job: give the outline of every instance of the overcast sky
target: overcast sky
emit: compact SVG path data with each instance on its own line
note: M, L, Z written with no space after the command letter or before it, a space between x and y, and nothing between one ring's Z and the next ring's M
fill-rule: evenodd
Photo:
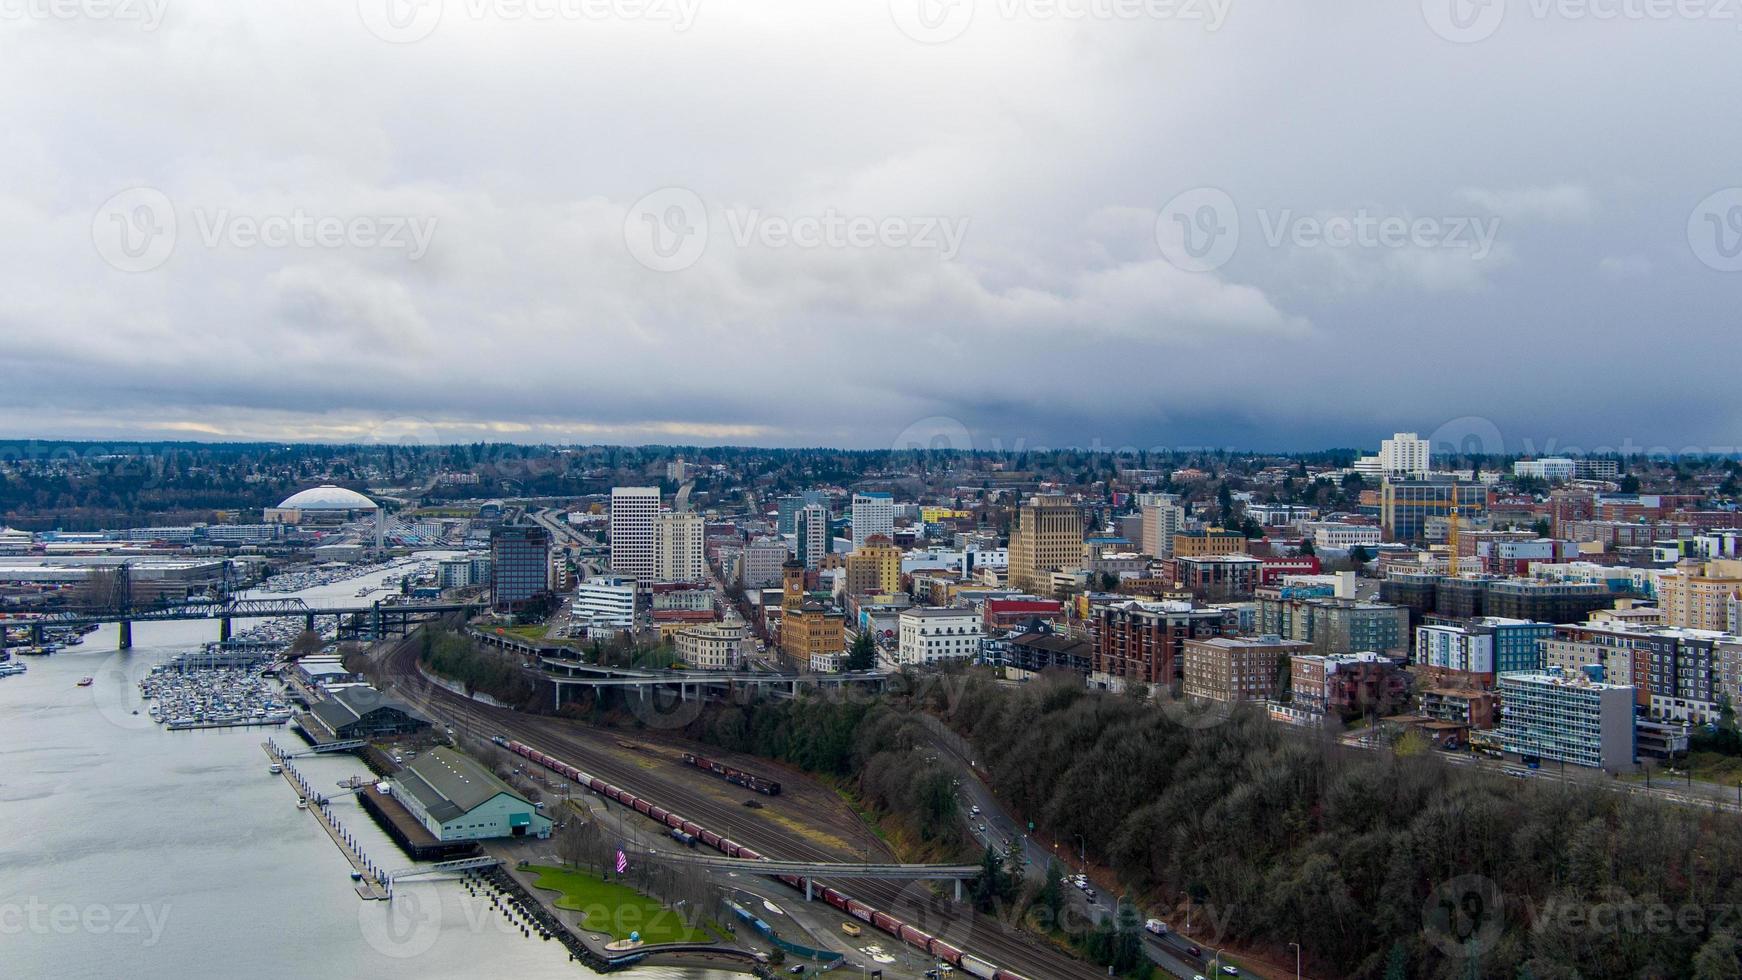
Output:
M1742 275L1742 130L1735 125L1742 4L1663 12L1643 1L1407 0L1295 3L1239 0L125 0L0 0L4 141L0 164L0 436L891 445L1321 448L1370 445L1397 428L1524 452L1611 447L1729 448L1742 441L1735 358Z

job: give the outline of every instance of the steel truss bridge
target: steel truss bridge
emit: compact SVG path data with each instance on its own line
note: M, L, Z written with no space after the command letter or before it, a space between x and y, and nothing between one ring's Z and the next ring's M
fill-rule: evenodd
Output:
M132 647L132 624L146 622L216 620L220 625L220 641L230 640L232 621L239 619L303 618L306 628L313 631L319 618L332 618L337 622L339 638L375 638L391 633L408 633L413 619L425 616L475 612L485 606L484 602L376 603L362 607L313 607L300 598L258 598L197 602L106 612L59 612L14 625L29 625L31 645L41 645L44 630L110 623L121 624L119 649Z

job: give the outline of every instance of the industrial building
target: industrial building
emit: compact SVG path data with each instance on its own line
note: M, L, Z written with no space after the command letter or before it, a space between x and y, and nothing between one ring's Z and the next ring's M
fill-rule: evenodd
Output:
M394 798L437 839L444 842L528 836L543 839L550 837L552 822L538 808L477 762L448 747L438 747L413 760L389 780Z

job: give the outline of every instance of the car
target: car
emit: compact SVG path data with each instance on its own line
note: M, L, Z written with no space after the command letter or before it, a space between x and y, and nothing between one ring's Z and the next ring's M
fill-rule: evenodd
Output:
M1195 974L1192 980L1207 980L1207 978L1200 974Z
M980 808L976 805L972 805L970 809L970 814L974 816L978 816L981 812Z
M1087 900L1093 903L1096 899L1096 892L1091 888L1086 887L1084 890L1084 894Z
M854 937L858 937L862 934L862 930L860 926L851 922L844 922L841 926L841 931L846 935Z
M1198 957L1202 955L1201 948L1195 945L1189 945L1186 952L1191 956Z
M1228 976L1239 976L1240 973L1237 967L1230 965L1225 965L1221 967L1221 973Z
M806 968L803 964L792 966L787 972L790 974L803 974Z

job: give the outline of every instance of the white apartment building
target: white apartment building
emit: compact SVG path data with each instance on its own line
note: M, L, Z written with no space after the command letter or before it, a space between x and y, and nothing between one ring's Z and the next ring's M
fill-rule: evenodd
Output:
M1540 458L1542 459L1516 461L1513 465L1514 477L1531 477L1551 482L1561 482L1570 480L1575 476L1576 464L1571 458Z
M795 519L795 549L798 560L808 569L813 570L819 567L823 555L831 552L833 542L830 516L827 508L819 504L809 504L800 509Z
M1431 470L1431 445L1429 441L1421 438L1414 432L1399 432L1389 439L1382 440L1379 458L1381 468L1387 476L1404 476L1423 479Z
M1140 505L1142 539L1139 545L1141 552L1157 558L1173 557L1173 537L1185 529L1186 521L1184 509L1169 498ZM1138 496L1170 498L1172 495L1155 494Z
M617 574L631 576L642 581L652 581L656 576L655 522L660 512L660 493L658 487L613 487L611 495L611 509L609 517L610 557L612 569Z
M1315 549L1340 550L1350 550L1356 547L1375 547L1381 543L1382 535L1380 527L1337 522L1312 522L1302 525L1302 531L1311 537Z
M893 541L896 507L892 495L885 493L855 493L852 498L850 519L853 549L857 550L864 547L871 535L885 535Z
M901 611L898 621L897 663L906 666L927 666L946 660L971 658L978 655L983 634L981 619L973 610L960 608L922 608Z
M589 579L578 585L571 606L571 614L576 623L589 629L610 630L625 630L634 628L636 588L634 580L615 576L602 576Z
M698 513L659 513L654 520L654 561L653 580L661 582L687 582L703 580L706 576L704 549L705 519Z

